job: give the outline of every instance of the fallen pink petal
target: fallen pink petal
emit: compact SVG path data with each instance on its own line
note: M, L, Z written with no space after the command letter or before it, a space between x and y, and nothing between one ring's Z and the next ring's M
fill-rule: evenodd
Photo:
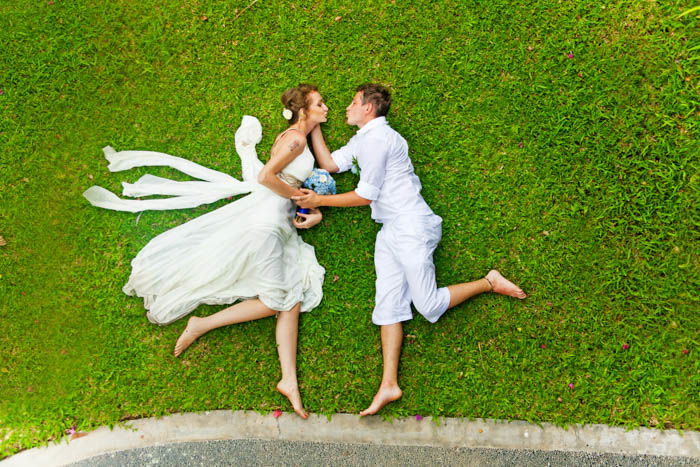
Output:
M76 426L74 425L69 428L70 429L65 430L65 433L69 435L72 435L76 433Z
M546 345L545 344L541 344L540 347L541 349L545 349L546 347Z
M627 343L626 343L622 345L623 350L626 350L630 348L630 345Z
M683 348L682 353L685 355L689 354L689 350L688 349L684 349Z
M574 389L574 385L573 383L569 383L568 386L570 389Z
M283 412L281 410L277 409L278 410L273 411L272 415L274 416L272 417L279 418L281 416Z
M423 416L419 414L417 414L416 413L415 418L417 421L421 421L423 418Z
M571 59L574 57L574 54L570 52L567 55L568 58Z

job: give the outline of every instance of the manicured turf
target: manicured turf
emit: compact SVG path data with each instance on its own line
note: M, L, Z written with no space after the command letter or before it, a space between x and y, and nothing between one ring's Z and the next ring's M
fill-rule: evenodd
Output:
M284 128L279 97L284 89L303 81L318 84L332 112L325 130L331 146L338 147L355 131L343 123L343 111L358 84L372 80L391 86L395 99L389 121L408 140L426 200L444 220L443 240L435 256L440 284L476 279L495 266L531 294L525 302L487 295L461 305L433 326L419 316L407 325L400 380L406 396L383 411L386 416L428 415L699 429L698 298L697 11L681 16L691 6L677 1L491 1L289 2L264 0L217 2L12 0L0 3L0 235L8 242L0 251L0 456L60 437L72 424L82 431L136 417L213 409L291 410L287 401L273 390L279 375L272 319L216 330L176 360L170 354L185 321L161 328L147 323L141 301L121 294L132 257L155 235L226 203L176 212L146 212L140 216L91 208L80 194L93 183L119 192L119 181L133 181L146 172L177 178L175 171L149 168L110 175L101 147L165 151L240 176L233 135L243 114L257 115L266 131L258 153L267 154L275 134ZM357 412L368 405L381 377L379 330L369 322L374 295L373 242L378 227L370 220L368 208L326 209L323 224L303 234L327 271L323 304L300 321L299 374L306 408L317 413ZM351 173L336 177L341 190L351 190L358 179ZM201 307L196 315L213 313L218 307Z

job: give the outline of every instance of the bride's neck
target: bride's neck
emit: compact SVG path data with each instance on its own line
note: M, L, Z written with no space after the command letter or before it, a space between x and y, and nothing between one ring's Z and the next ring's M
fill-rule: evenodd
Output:
M304 133L304 134L308 136L312 130L314 128L311 126L307 124L309 123L305 120L303 121L298 121L290 126L290 128L293 128Z

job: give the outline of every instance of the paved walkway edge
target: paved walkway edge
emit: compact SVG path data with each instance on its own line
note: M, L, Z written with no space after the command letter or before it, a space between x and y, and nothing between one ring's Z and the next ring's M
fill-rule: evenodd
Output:
M549 424L539 426L520 421L511 422L485 419L472 420L453 418L442 418L435 424L430 416L419 421L412 418L385 421L378 417L362 417L346 414L336 414L329 420L321 415L311 415L308 420L303 420L291 413L285 413L278 418L249 411L235 411L219 410L129 421L130 429L102 427L83 437L21 452L1 462L6 466L41 465L63 465L110 452L181 442L234 439L252 439L416 446L550 450L645 455L678 456L700 458L700 432L688 431L681 433L674 430L663 431L643 428L627 431L622 428L599 425L573 426L565 429Z

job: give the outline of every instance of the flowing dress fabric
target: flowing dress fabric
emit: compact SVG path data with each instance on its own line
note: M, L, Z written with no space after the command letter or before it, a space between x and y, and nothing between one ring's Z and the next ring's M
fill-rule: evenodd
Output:
M325 271L316 260L314 248L302 241L291 222L295 209L291 201L258 184L255 180L262 165L253 151L260 137L245 139L249 126L259 124L253 117L247 117L236 134L236 146L243 163L244 182L185 160L164 154L139 151L112 152L107 156L111 163L118 156L131 161L123 165L128 168L143 165L169 165L198 178L208 177L205 182L178 182L147 175L134 184L124 184L124 195L173 194L174 198L146 200L123 200L101 187L92 187L84 194L94 206L136 212L144 209L176 209L211 202L233 194L251 192L245 197L163 233L152 239L132 261L132 272L123 290L126 294L143 297L148 319L155 324L168 324L186 315L202 304L221 305L256 297L273 310L287 311L301 301L301 311L308 311L320 304ZM282 178L288 180L304 180L312 172L314 159L307 146L303 152L282 171Z

